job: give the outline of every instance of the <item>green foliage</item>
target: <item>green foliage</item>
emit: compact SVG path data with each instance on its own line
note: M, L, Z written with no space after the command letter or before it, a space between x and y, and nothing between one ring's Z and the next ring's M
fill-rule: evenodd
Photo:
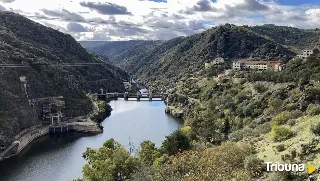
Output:
M280 110L280 109L282 105L282 100L275 98L271 98L273 99L270 99L268 103L268 107L272 110L276 111Z
M320 134L320 120L319 119L315 120L315 121L311 123L311 131L315 134L319 136Z
M309 104L307 108L307 113L312 116L319 115L320 113L320 105L318 104Z
M106 104L105 106L106 102L105 101L101 101L101 100L97 102L99 110L99 112L105 112L105 110Z
M258 93L262 93L268 90L268 88L264 86L264 85L260 83L256 83L255 85L254 83L254 88Z
M129 153L118 143L112 139L110 139L104 143L103 147L96 149L87 148L87 150L83 153L83 157L87 162L83 167L83 179L87 181L99 181L103 180L110 181L125 180L129 179L131 174L138 168L139 164L138 159L131 157Z
M192 130L190 129L192 129L191 126L185 126L180 129L183 134L187 136L190 135Z
M160 157L156 158L153 164L153 166L157 167L158 166L162 165L163 164L167 161L169 160L169 155L168 154L164 154Z
M142 163L148 165L152 165L155 160L159 157L160 157L160 152L158 150L155 146L155 144L150 141L143 141L140 145L140 149L138 153L138 156Z
M212 180L214 177L214 180L251 180L250 175L244 168L244 161L247 156L251 155L254 151L252 147L246 144L238 144L230 142L226 142L220 146L203 150L195 150L187 151L177 155L170 157L169 160L153 169L148 170L141 175L142 171L139 173L139 177L135 177L135 173L133 180L149 180L147 181L156 180L162 181L173 180Z
M292 118L292 113L291 113L287 111L283 111L285 112L281 112L280 114L273 118L271 122L272 126L277 126L281 125L286 124L288 120Z
M244 168L249 172L252 177L256 177L260 176L263 172L263 164L262 160L261 160L255 155L250 155L246 157L244 161Z
M279 142L277 141L282 141L286 140L290 138L294 135L292 131L289 127L283 126L276 126L272 128L271 135L271 139L274 141Z
M179 130L176 131L171 134L172 135L166 136L166 138L163 142L161 147L161 151L164 153L169 154L167 155L172 155L181 151L183 151L189 149L191 145L186 135L185 135Z

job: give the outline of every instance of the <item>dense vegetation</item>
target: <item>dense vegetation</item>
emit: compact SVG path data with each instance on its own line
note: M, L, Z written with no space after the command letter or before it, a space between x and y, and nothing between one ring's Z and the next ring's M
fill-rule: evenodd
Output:
M118 68L104 61L103 58L90 54L75 41L71 36L41 25L30 20L20 15L9 12L0 12L0 64L18 64L27 67L6 67L0 68L0 145L6 146L12 142L15 135L22 130L39 124L37 108L31 107L28 103L27 94L29 99L40 98L51 96L64 96L66 103L66 110L72 114L71 116L83 115L91 111L93 105L84 93L90 91L95 92L102 87L111 91L117 91L124 90L122 79L128 79L128 75ZM60 65L64 63L103 63L100 65L93 65L73 67ZM26 85L27 95L22 82L19 78L25 75L27 83Z
M310 30L295 28L296 27L281 26L277 26L270 24L267 25L250 27L250 29L258 34L263 36L283 45L284 45L298 53L303 49L309 49L314 47L320 41L318 41L320 37L319 34L320 34L320 30L318 29L310 29Z

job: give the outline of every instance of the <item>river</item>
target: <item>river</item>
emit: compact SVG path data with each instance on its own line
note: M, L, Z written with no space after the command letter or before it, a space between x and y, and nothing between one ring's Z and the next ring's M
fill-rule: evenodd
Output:
M129 149L129 142L133 144L137 150L140 143L144 140L150 140L158 146L160 146L165 137L176 130L181 126L182 122L169 116L164 113L165 105L163 102L159 101L150 102L146 101L136 102L138 101L125 101L121 100L109 102L111 106L114 110L110 117L106 118L102 124L104 127L104 132L98 135L82 137L84 135L75 134L69 135L63 138L51 138L48 136L41 138L31 144L17 156L11 158L0 162L0 181L69 181L81 177L81 170L86 161L81 157L86 147L99 148L107 139L112 138L119 142L127 149Z

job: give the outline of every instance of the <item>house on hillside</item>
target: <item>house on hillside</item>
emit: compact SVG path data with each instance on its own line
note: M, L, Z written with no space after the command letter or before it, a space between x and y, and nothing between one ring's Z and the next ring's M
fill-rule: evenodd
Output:
M313 55L318 55L319 53L319 49L307 49L309 50L304 50L303 53L302 53L298 55L296 55L300 58L304 59L309 57Z
M216 58L215 60L213 60L212 64L215 65L219 64L224 63L224 59L220 57Z
M313 48L312 49L308 49L304 50L301 54L297 55L298 58L306 59L307 58L314 55L317 56L319 56L320 54L320 38L319 41L317 45Z
M246 70L250 69L257 70L268 70L281 71L284 69L285 65L280 61L273 61L265 60L267 61L260 60L256 61L258 60L253 61L244 59L242 60L238 60L233 62L233 69L236 70Z

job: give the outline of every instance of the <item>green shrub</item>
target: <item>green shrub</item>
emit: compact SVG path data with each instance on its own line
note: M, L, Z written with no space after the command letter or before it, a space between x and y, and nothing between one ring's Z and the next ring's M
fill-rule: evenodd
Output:
M271 134L271 138L272 140L277 142L279 141L283 141L288 139L292 137L293 135L293 131L289 128L285 126L276 126L272 128Z
M320 135L320 120L317 120L317 121L311 124L311 130L314 134L319 135Z
M169 160L169 156L166 154L165 154L160 157L155 159L154 163L153 161L153 166L157 167L158 166L162 165L163 164L167 161Z
M307 111L308 115L315 116L315 115L319 115L320 113L320 105L318 104L309 104L308 108L307 106Z
M282 151L286 150L286 148L284 144L280 144L276 146L275 147L278 152L282 152Z
M244 167L246 171L248 171L251 176L254 177L260 176L263 172L262 160L261 160L255 155L249 155L251 156L247 156L244 161Z
M268 88L261 83L256 83L255 85L254 83L254 88L258 93L262 93L268 90Z
M186 135L183 134L182 131L178 130L169 135L170 136L166 136L166 138L163 142L161 148L162 153L165 153L169 155L172 155L181 151L189 149L191 146L191 145Z
M285 112L282 112L271 120L272 128L273 126L277 126L281 125L286 124L288 120L292 118L291 113L287 111L283 111Z
M271 99L270 99L268 103L268 107L273 110L276 111L280 109L282 105L282 100L281 99L273 98Z
M285 106L285 110L290 111L292 111L296 109L297 107L298 106L294 103L290 103Z

